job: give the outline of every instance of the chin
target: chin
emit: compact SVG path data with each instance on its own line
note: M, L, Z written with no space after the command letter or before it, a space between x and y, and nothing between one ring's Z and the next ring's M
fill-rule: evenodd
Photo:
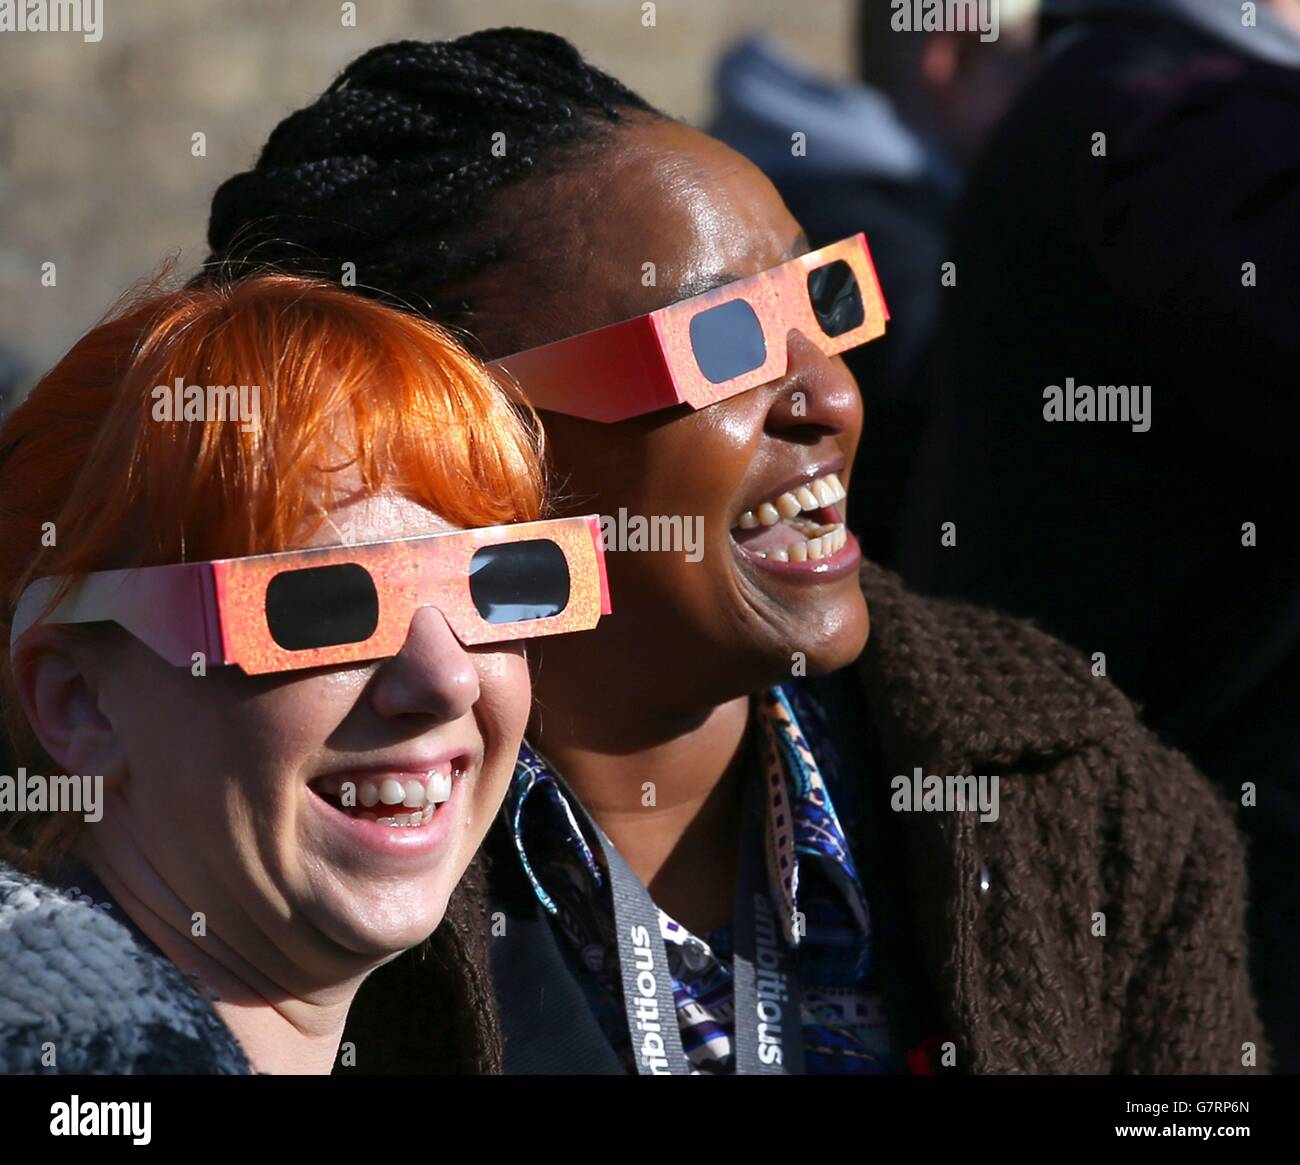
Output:
M426 940L443 921L451 888L423 887L418 895L401 894L393 897L369 895L357 898L331 912L331 917L320 926L327 936L345 949L365 957L385 960Z
M798 634L790 636L791 650L802 650L806 658L806 669L809 676L825 675L851 665L861 656L869 636L869 619L865 603L859 591L845 604L820 612L814 628L804 627ZM787 673L789 668L787 655Z

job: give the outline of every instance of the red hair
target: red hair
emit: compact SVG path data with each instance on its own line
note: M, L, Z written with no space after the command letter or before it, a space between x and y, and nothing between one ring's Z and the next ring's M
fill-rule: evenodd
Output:
M499 390L479 364L435 324L321 282L285 275L260 275L240 281L160 292L157 282L123 301L46 374L0 429L0 638L6 648L16 600L34 577L274 552L296 546L345 497L335 489L334 472L356 466L364 495L390 487L465 528L538 518L543 503L540 428ZM187 385L257 385L260 422L253 432L236 419L155 421L156 387L172 387L178 377ZM8 727L17 758L46 763L16 699L8 650L0 664ZM39 852L71 843L46 818L28 840L34 865Z

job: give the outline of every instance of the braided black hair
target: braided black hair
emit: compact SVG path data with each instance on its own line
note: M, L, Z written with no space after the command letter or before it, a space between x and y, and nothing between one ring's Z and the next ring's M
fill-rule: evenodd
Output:
M316 102L284 119L272 132L254 168L226 181L214 195L207 237L212 253L200 278L265 265L339 280L344 261L358 264L358 291L417 309L451 324L471 306L463 300L438 300L439 289L472 276L502 256L498 240L469 242L465 229L482 217L493 193L524 177L554 169L584 146L596 145L625 111L659 112L615 79L586 62L570 42L552 33L503 27L441 42L402 41L374 47L352 62ZM505 154L496 157L491 148L495 133L505 133Z

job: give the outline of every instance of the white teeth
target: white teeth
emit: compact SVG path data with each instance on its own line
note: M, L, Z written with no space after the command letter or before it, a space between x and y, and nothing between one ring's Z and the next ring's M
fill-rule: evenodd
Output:
M783 562L801 563L818 561L838 553L847 543L847 530L843 523L813 527L804 539L793 542L789 546L776 548L769 551L749 551L753 557Z
M435 771L428 774L427 799L430 804L440 804L450 799L452 788L452 777L450 772L442 773Z
M421 782L413 779L405 782L405 794L402 804L408 808L417 809L424 805L426 798L426 785Z
M370 817L376 823L394 828L415 827L427 824L432 818L436 809L435 805L429 804L422 809L414 810L408 813L402 813Z
M742 529L754 529L760 526L770 526L780 521L793 519L803 512L812 511L841 502L846 496L846 491L837 474L831 473L783 493L770 501L764 502L754 510L747 510L740 514L737 520L737 526Z
M749 530L784 523L801 537L785 547L772 548L765 551L750 548L749 552L753 557L785 563L812 563L836 554L847 544L847 532L841 512L839 521L820 522L806 515L837 505L848 496L838 474L830 473L789 490L751 510L744 511L736 521L739 528Z
M439 804L448 800L451 795L453 777L450 772L431 771L424 780L414 778L404 781L387 777L380 781L364 779L358 783L333 776L322 777L315 787L321 795L340 799L343 808L356 817L392 827L417 827L428 823L433 817Z
M402 813L370 818L379 824L394 828L407 828L420 826L428 823L432 818L435 812L435 806L429 803L421 810L416 810L409 813Z

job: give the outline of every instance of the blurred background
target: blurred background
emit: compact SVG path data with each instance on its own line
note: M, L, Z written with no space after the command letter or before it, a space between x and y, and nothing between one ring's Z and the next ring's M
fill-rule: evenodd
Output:
M496 25L522 24L558 32L665 112L699 124L711 111L712 66L724 48L747 31L763 30L812 67L841 79L852 75L854 0L793 4L785 0L658 0L653 28L642 27L642 3L626 0L361 0L355 29L342 27L340 2L323 0L104 0L104 39L89 44L73 33L0 35L0 350L12 367L8 377L24 385L60 356L126 287L179 247L185 267L199 264L210 196L222 179L251 165L266 135L284 115L314 99L350 59L376 43L402 38L441 39ZM57 262L57 288L40 286L41 263ZM206 157L191 156L191 134L206 133Z

